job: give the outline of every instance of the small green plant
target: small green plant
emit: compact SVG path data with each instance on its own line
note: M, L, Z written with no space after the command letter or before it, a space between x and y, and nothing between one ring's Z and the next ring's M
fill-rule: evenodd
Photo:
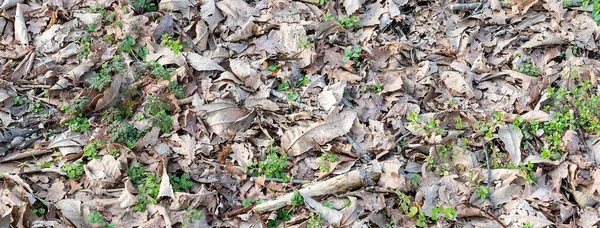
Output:
M81 132L85 131L89 129L90 125L87 118L83 116L83 106L89 102L84 96L80 98L75 98L71 105L65 103L61 106L61 110L67 113L71 117L62 124L69 127L72 131L77 132Z
M420 176L417 174L413 174L411 180L411 185L416 188L417 187L419 186L419 182Z
M337 22L345 28L362 28L363 26L360 22L360 18L357 16L351 16L345 15L343 16L338 18L337 21Z
M133 56L135 56L134 49L135 44L136 46L136 39L131 36L128 35L123 38L123 39L118 45L118 51L125 52L130 54Z
M308 77L307 76L303 76L298 79L297 84L298 87L302 87L307 85L313 81Z
M83 150L83 157L88 160L91 160L96 157L99 151L98 151L102 146L106 145L106 142L103 142L98 139L92 141L85 146Z
M520 228L532 228L532 224L530 223L528 223L524 225Z
M151 12L156 11L158 10L158 6L153 2L149 0L134 0L132 4L135 8L142 9L146 12Z
M246 165L246 169L251 173L257 175L264 175L269 178L280 178L285 180L289 179L288 173L284 170L287 168L287 157L285 153L280 155L278 152L278 147L274 146L272 141L271 141L268 148L265 151L266 156L265 160L258 162L253 162Z
M100 211L93 211L88 214L88 221L92 224L98 224L103 227L110 228L114 228L115 226L116 225L112 223L108 223L102 216L99 212Z
M30 212L40 217L44 216L46 212L46 209L43 207L41 207L39 208L30 210L32 211Z
M96 25L94 24L87 24L86 29L90 32L92 32L96 30Z
M119 157L120 155L120 150L118 149L111 149L108 153L113 156L115 157Z
M299 40L299 46L305 49L313 48L314 46L312 42L312 38L309 36L308 36L304 38ZM328 0L324 0L326 1Z
M191 187L193 186L193 184L190 180L189 174L185 173L179 176L178 176L175 174L170 174L169 176L174 190L177 191L185 191Z
M383 89L383 85L378 83L377 84L364 87L360 91L364 93L369 92L378 94L382 94L381 93Z
M188 216L188 223L193 223L196 221L201 219L203 214L203 211L198 210L198 209L190 207L183 212Z
M113 60L109 63L107 62L102 64L101 70L93 75L91 79L90 87L97 90L101 92L104 87L112 82L112 75L117 74L125 69L125 63L121 61L123 60L122 56L118 55L113 58Z
M304 199L300 193L299 192L295 192L291 200L292 205L297 206L305 205L304 204Z
M49 161L45 161L41 162L37 165L41 168L49 168L51 167L53 163Z
M25 96L17 96L13 98L13 104L20 105L22 105L30 102L30 100Z
M515 71L531 76L539 76L540 74L540 69L533 64L531 60L526 60L520 66L515 69Z
M488 188L483 186L479 186L476 190L476 192L480 197L482 199L486 199L489 192L489 189Z
M397 198L400 204L402 211L407 214L407 216L412 218L416 216L416 225L419 227L424 227L428 221L426 216L417 205L411 204L411 200L408 196L401 192L396 192ZM454 209L448 207L439 206L431 208L431 215L430 219L433 221L437 221L440 214L443 214L443 217L450 220L454 220L456 216L456 213Z
M66 173L67 176L71 179L75 179L83 175L84 173L84 166L82 162L80 161L75 161L77 162L70 163L66 163L61 167L61 171Z
M321 155L319 163L320 163L320 170L321 172L325 172L329 171L330 167L329 162L335 162L339 161L339 157L335 154L334 153L326 152Z
M360 23L360 19L359 16L351 16L345 15L341 17L336 16L329 14L331 13L325 13L324 16L323 20L325 21L332 20L336 20L343 27L347 29L361 28L364 26Z
M360 63L360 54L362 51L362 47L360 46L356 46L356 47L349 49L344 50L344 56L342 59L343 62L348 62L346 61L352 60L355 65L361 64Z
M299 97L299 93L296 91L291 91L287 93L287 97L288 101L294 101L298 99Z
M37 101L31 103L28 108L28 111L40 114L48 114L48 110L47 110L43 107L43 103L39 100L35 100Z
M242 202L242 206L245 207L252 205L253 202L252 199L248 198L245 198Z
M166 33L162 35L161 45L165 46L171 49L175 54L179 54L183 47L179 40L174 39L168 34Z
M461 116L458 116L456 122L455 128L459 130L463 129L467 127L467 125L463 123Z
M319 228L323 227L321 225L323 221L323 218L321 213L320 212L318 213L310 212L309 214L309 218L306 225L307 228Z
M182 99L185 98L185 93L181 85L178 84L174 82L169 82L169 89L170 93L175 95L178 99Z
M282 66L279 64L271 64L273 65L269 65L268 68L269 71L276 71Z
M267 227L272 228L276 228L280 225L280 221L289 221L291 220L291 216L289 212L290 211L285 211L281 209L277 211L276 215L277 215L275 220L272 219L268 220Z
M109 135L110 140L114 142L126 144L125 145L130 148L133 148L142 134L142 132L138 131L132 123L122 121L118 121L109 125L107 128Z
M152 172L145 171L143 165L140 163L134 163L127 169L129 176L132 181L136 186L138 190L138 201L134 208L137 211L141 211L146 210L147 206L156 202L160 186L161 178Z
M145 107L152 117L153 126L159 127L163 133L168 133L173 125L173 121L169 113L170 112L170 108L168 104L161 100L158 96L150 95L147 100L146 106Z
M176 69L172 68L166 68L162 65L156 62L150 62L149 64L151 71L150 73L157 79L171 80L170 79L170 73L174 70Z
M284 82L280 84L279 84L277 88L278 91L284 91L289 89L290 87L289 83L288 82Z
M332 208L332 210L334 206L332 202L324 202L323 205L324 206L328 208Z
M328 0L318 0L318 4L322 6L328 3Z
M78 38L80 48L78 50L77 55L77 59L80 60L84 59L91 54L92 37L88 34L84 34Z
M352 202L351 201L350 199L345 199L343 203L344 207L350 207Z

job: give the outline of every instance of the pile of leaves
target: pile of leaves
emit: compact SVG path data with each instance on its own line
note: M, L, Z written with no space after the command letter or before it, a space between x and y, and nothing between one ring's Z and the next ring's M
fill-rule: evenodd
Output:
M597 76L600 72L600 1L596 0L488 0L483 2L402 0L367 1L363 0L249 1L236 0L26 1L5 0L0 6L3 12L0 22L0 190L0 227L75 227L247 227L254 226L279 227L392 227L457 226L494 227L597 226L600 221L600 169L600 95ZM337 194L318 194L308 186L343 177L366 167L381 168L359 186L338 186ZM254 208L277 199L284 203L265 212Z

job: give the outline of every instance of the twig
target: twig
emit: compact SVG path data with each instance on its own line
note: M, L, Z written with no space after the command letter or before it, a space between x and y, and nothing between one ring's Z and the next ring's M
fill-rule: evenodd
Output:
M178 24L178 23L173 20L173 22L177 31L183 36L186 40L193 48L197 53L201 55L202 53L202 51L197 47L193 41L181 28Z
M488 0L483 0L483 2L482 0L475 10L472 12L472 16L473 15L479 14L479 12L482 8L482 7L487 1Z
M229 218L230 217L236 216L242 214L243 214L253 209L254 207L254 205L250 205L248 206L239 208L232 211L231 211L225 213L225 217Z
M497 217L490 212L482 208L475 205L469 204L469 205L478 209L489 217L491 218L498 223L501 227L506 228L508 227L500 221Z

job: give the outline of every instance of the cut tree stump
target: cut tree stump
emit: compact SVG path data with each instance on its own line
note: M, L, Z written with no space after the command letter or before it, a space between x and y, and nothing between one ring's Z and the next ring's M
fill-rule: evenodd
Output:
M373 161L366 166L332 178L322 181L307 185L299 190L297 190L303 194L311 197L346 192L350 190L364 186L368 186L375 185L381 176L381 164L377 161ZM291 200L295 192L291 193L288 193L274 200L268 201L258 205L253 208L254 212L260 213L277 210L291 204Z

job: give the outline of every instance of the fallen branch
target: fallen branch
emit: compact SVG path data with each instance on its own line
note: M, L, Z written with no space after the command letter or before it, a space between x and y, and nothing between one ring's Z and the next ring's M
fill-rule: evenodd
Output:
M460 3L452 5L450 6L451 10L456 11L466 11L475 10L480 7L483 3L484 2L475 2L473 3ZM581 2L574 0L569 0L571 1L566 1L562 4L565 8L570 7L578 7L582 6L582 2ZM505 2L501 2L501 6L504 7L510 7L510 3Z
M327 180L311 184L304 187L298 191L305 195L312 197L317 196L340 193L363 186L367 186L374 185L381 175L381 166L378 161L373 161L367 166ZM291 204L291 200L294 194L293 191L292 193L288 193L276 199L257 205L253 208L254 212L260 213L277 210Z

